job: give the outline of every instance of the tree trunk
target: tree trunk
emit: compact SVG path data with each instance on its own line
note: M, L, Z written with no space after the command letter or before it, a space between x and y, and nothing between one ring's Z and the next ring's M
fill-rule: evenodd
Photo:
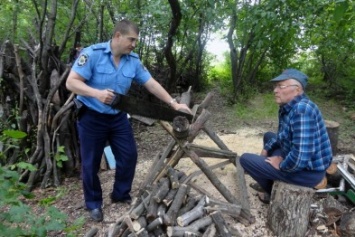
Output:
M278 236L283 236L304 237L308 227L309 219L310 208L313 198L315 191L311 188L288 184L278 181L274 181L273 188L271 196L271 201L268 209L268 213L267 224L274 234Z

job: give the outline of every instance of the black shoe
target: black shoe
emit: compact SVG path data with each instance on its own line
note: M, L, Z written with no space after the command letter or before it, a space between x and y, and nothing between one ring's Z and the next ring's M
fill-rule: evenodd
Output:
M263 188L257 183L251 183L249 186L255 190L259 192L264 192Z
M101 208L97 208L90 211L90 216L94 221L101 222L103 219L103 213Z
M110 195L112 203L124 203L130 205L131 205L132 201L132 200L131 198L125 199L117 199L113 198L112 193L111 196Z

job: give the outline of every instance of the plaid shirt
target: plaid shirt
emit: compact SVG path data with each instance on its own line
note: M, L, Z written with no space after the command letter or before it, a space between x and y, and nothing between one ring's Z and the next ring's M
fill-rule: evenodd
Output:
M323 171L328 168L332 160L332 153L331 146L326 127L319 109L304 93L303 95L298 96L287 104L280 106L279 113L279 124L277 138L270 141L263 147L267 150L278 148L282 150L284 160L280 164L280 170L290 172L294 172L302 170Z

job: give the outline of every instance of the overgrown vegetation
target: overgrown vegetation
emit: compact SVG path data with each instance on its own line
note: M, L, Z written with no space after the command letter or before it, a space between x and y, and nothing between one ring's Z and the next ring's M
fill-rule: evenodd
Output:
M33 210L34 206L27 205L25 200L30 200L34 198L33 194L27 191L27 186L23 183L19 182L19 173L15 170L19 169L36 170L30 163L20 162L10 166L0 165L0 236L36 236L40 237L48 236L48 233L64 233L68 236L77 236L76 233L84 223L84 219L82 218L77 219L74 223L70 224L66 222L68 216L52 205L58 197L48 197L39 201L37 206L38 210ZM0 137L1 146L0 153L0 159L3 160L3 151L7 151L9 149L18 149L18 145L21 139L27 135L20 131L10 130L5 130Z

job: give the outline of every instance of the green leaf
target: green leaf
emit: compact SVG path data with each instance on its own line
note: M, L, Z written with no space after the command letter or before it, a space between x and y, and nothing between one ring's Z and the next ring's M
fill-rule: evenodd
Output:
M4 129L3 134L8 136L12 138L19 139L21 139L27 136L28 135L24 132L16 130L5 130Z

